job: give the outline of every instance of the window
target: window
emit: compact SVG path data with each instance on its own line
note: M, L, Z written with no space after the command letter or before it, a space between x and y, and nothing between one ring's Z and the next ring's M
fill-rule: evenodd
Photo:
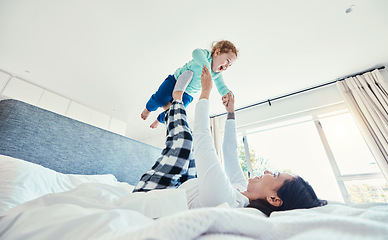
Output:
M248 154L252 163L252 175L263 173L263 167L273 171L284 171L300 175L313 186L319 198L335 201L348 202L368 202L373 201L388 202L388 185L360 133L351 115L346 110L322 115L306 116L302 118L296 118L273 125L263 126L259 129L248 129L239 136L245 140L240 142L240 162L247 173L248 169L246 161Z

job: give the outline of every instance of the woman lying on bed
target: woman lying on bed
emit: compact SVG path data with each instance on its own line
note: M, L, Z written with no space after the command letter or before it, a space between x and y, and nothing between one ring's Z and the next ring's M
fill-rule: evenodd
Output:
M166 114L165 121L167 129L166 146L163 150L161 156L156 162L151 170L144 174L134 191L149 191L154 189L175 188L185 189L189 208L212 207L225 203L234 208L245 207L257 208L269 216L271 212L303 208L310 208L325 205L327 201L319 200L311 186L300 177L284 173L272 173L266 170L263 175L246 180L239 164L237 152L237 143L234 113L234 98L230 93L222 98L225 107L228 114L225 126L223 146L224 169L216 153L210 130L209 117L209 98L212 87L212 79L209 71L205 66L201 77L202 91L196 107L193 136L187 122L185 109L181 100L183 92L179 90L173 93L173 100L170 107L166 106ZM193 151L195 156L195 163L192 155ZM194 147L192 152L192 140ZM197 178L195 175L197 170Z

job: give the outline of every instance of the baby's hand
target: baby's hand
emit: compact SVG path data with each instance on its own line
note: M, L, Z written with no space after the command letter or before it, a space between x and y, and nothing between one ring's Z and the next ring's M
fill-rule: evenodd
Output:
M234 96L232 92L230 91L229 93L223 96L222 97L222 102L225 107L226 111L229 112L234 112Z

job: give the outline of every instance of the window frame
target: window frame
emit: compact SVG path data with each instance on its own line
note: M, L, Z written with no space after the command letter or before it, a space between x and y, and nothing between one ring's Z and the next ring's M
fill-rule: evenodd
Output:
M312 116L311 120L304 120L307 121L313 121L321 141L321 143L325 151L327 159L329 162L342 197L345 203L352 203L347 189L345 183L347 181L361 180L378 179L384 179L382 172L370 173L346 174L341 174L338 166L337 161L332 151L328 141L325 134L324 130L319 120L323 118L341 114L349 113L348 109L343 104L340 108L336 108L337 111L342 109L344 111L336 114L332 106L328 107L323 107L315 110ZM238 131L242 137L245 150L246 160L250 159L249 150L249 143L247 133L252 134L259 131L253 131L249 132L249 128L245 127L243 131ZM294 123L288 124L280 125L276 127L270 127L266 128L265 124L260 131L266 131L276 128L281 127L297 124L304 121L295 121ZM251 163L247 161L248 171L248 176L252 174L252 170ZM302 114L295 114L294 117L288 116L287 120L297 119ZM317 111L321 113L325 113L328 114L324 117L318 117ZM268 121L267 127L270 123Z

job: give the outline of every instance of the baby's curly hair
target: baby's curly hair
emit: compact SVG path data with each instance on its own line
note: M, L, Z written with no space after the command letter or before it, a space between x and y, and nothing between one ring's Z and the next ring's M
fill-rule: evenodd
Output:
M223 41L214 42L212 45L211 55L213 56L216 50L216 49L220 49L220 52L223 53L228 53L231 49L233 53L235 53L236 56L238 56L238 51L234 44L231 42L227 40L221 40Z

